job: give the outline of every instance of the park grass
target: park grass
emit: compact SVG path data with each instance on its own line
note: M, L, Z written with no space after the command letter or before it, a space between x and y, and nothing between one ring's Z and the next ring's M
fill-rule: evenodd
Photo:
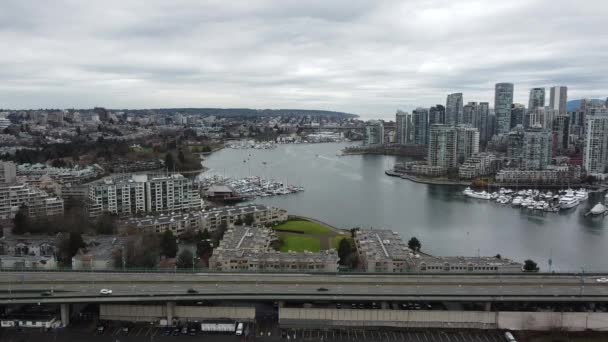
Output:
M333 231L329 227L313 222L305 220L291 220L280 224L273 228L278 231L284 231L304 234L313 235L322 235L331 234Z
M320 252L320 240L316 238L310 237L287 235L288 234L282 235L281 233L280 238L282 242L281 252L289 252L290 250L296 252L310 251L311 252Z

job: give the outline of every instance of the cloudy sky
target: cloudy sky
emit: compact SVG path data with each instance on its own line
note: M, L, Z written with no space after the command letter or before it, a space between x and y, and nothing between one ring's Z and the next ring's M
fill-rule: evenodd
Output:
M398 107L405 110L444 102L449 92L463 92L465 101L493 101L493 85L497 82L515 82L515 101L527 104L528 88L539 86L568 85L570 99L608 96L608 0L498 0L461 1L447 0L369 1L347 0L207 1L165 0L159 1L1 0L0 10L0 108L79 108L97 106L117 108L204 107L296 108L346 111L370 117L391 118Z

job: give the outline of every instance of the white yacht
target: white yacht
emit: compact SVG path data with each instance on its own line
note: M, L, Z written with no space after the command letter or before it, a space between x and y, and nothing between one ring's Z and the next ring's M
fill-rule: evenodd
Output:
M485 191L480 192L476 192L472 191L464 194L467 196L473 198L488 200L491 198L491 195Z
M588 193L586 189L582 188L574 192L574 196L580 200L580 201L584 201L588 199Z
M514 198L511 204L516 207L521 205L523 200L523 198L519 196L518 196Z
M562 209L566 209L573 208L579 205L580 204L580 200L576 197L570 193L567 193L567 194L561 197L559 202L561 210Z

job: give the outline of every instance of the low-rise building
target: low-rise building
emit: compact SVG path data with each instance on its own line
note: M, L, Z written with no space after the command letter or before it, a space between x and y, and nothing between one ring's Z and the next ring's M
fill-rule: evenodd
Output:
M286 210L254 204L236 206L216 208L209 210L195 211L191 211L184 213L174 213L155 215L150 215L143 217L134 217L121 221L120 228L122 231L132 228L139 232L147 232L162 233L167 230L171 230L174 235L178 236L188 230L207 230L211 232L219 228L222 224L226 224L227 227L235 224L238 220L245 221L247 215L252 215L254 224L263 225L274 224L286 221L288 217Z
M416 268L412 258L412 252L408 247L399 234L390 230L361 230L356 232L354 240L359 256L359 262L367 272L389 272L387 273L412 271Z
M420 272L427 272L431 273L438 272L483 272L506 273L522 272L523 265L508 259L493 257L434 257L426 255L418 255L416 258L417 270Z
M277 238L273 230L259 226L234 226L227 230L218 247L214 250L209 262L210 270L234 272L246 271L299 272L337 272L339 258L335 250L328 250L315 253L311 252L293 252L283 253L275 250L270 246Z
M559 166L543 170L514 170L508 169L500 170L496 175L496 182L504 185L523 186L531 185L535 186L544 185L562 185L567 186L578 183L580 182L581 172L580 166Z
M64 211L63 200L59 198L49 196L49 194L32 186L25 184L0 184L0 220L7 220L13 218L21 206L26 206L27 213L30 218L38 218L48 216L52 216L63 215Z
M498 164L497 161L496 156L491 153L483 152L475 154L465 161L465 163L459 167L459 177L463 179L473 179L478 177L487 176L492 174L496 172Z

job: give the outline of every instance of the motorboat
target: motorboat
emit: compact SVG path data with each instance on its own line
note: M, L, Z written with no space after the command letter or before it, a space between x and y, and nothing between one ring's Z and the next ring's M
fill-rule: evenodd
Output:
M485 191L479 192L472 191L464 194L469 197L478 199L489 200L491 199L491 195Z
M568 209L573 208L579 205L580 204L580 200L574 196L570 194L566 194L560 198L559 204L561 209Z
M595 215L600 215L605 213L608 209L608 208L601 203L598 203L590 210L590 214Z
M582 188L574 192L574 196L580 200L580 201L584 201L588 199L588 193L586 189Z

